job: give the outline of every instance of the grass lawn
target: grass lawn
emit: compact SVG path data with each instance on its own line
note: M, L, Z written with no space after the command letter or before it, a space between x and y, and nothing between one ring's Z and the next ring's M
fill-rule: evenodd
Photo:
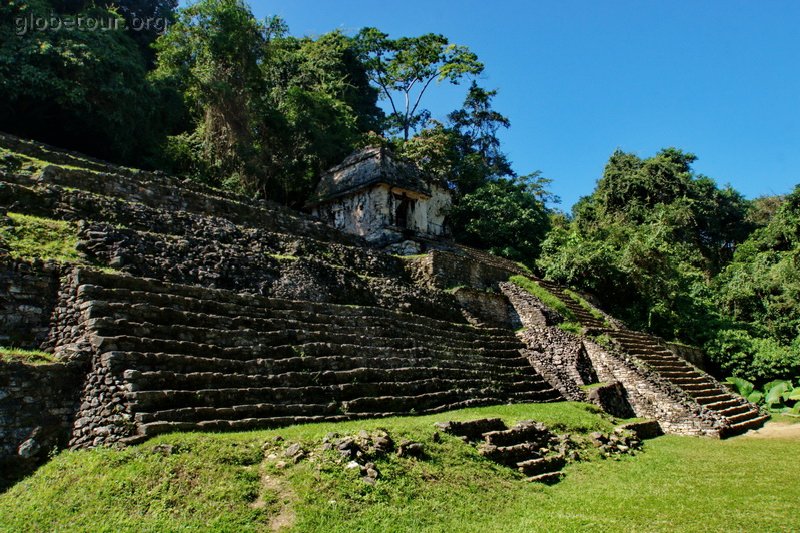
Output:
M433 442L433 421L465 420L481 416L501 416L508 422L536 418L560 432L576 434L611 430L613 421L581 403L499 406L465 410L439 415L299 426L266 431L225 434L180 433L163 436L128 449L63 452L30 477L0 496L0 529L11 531L174 531L178 530L267 531L284 525L298 531L343 532L366 531L516 532L547 531L788 531L800 529L798 464L799 440L738 437L724 441L668 436L645 442L644 452L617 460L602 460L587 448L588 461L567 465L565 479L552 487L527 483L515 472L480 458L474 447L448 436ZM285 466L266 458L261 446L267 443L267 451L277 451L295 441L318 450L323 436L330 431L347 434L384 427L396 441L409 438L424 442L428 456L425 460L387 456L375 462L382 476L373 487L364 483L354 471L347 471L333 459L334 452L320 452L313 458ZM171 454L162 445L171 445Z
M0 228L0 240L6 241L12 256L25 259L39 258L44 260L51 259L62 261L77 261L79 257L76 247L78 241L77 234L77 229L73 223L9 212L7 215L14 225L8 229Z
M0 362L18 362L35 365L38 364L46 364L56 362L53 354L36 350L28 350L8 347L0 346Z

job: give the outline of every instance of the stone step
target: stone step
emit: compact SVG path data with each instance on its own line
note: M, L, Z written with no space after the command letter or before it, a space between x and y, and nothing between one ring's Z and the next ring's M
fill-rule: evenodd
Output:
M351 345L328 343L308 343L292 345L274 346L261 345L224 347L208 344L127 336L97 337L97 344L99 353L120 351L127 352L164 353L212 358L243 360L264 359L283 359L293 357L320 357L333 355L371 357L403 357L410 360L421 358L434 358L444 360L455 359L515 368L530 366L526 359L519 354L515 357L511 354L504 352L480 351L480 350L456 352L431 348L422 346L404 349L362 345Z
M242 431L271 428L304 423L327 422L339 422L351 420L370 418L380 418L400 416L407 416L410 411L390 411L381 410L364 412L349 412L337 415L295 416L272 417L266 418L247 418L235 420L222 420L210 419L199 422L189 422L159 421L138 425L138 437L149 437L164 433L179 431ZM472 398L449 403L444 403L428 408L419 408L412 412L419 414L431 414L473 407L489 405L502 402L496 399L488 398Z
M166 371L149 371L142 372L131 370L124 372L125 381L131 384L134 391L175 389L184 390L204 390L211 386L218 387L223 383L225 388L276 387L296 387L341 385L353 383L370 383L388 381L398 383L411 382L431 377L431 368L407 367L396 369L376 369L360 368L352 370L313 372L293 372L269 375L261 374L228 374L216 372L203 372L181 373ZM525 391L534 386L545 387L547 382L540 378L529 379L514 381L505 376L490 375L485 372L470 370L436 368L436 379L470 382L477 380L487 380L498 383L505 389L511 391Z
M682 389L688 392L708 390L712 388L715 392L719 392L719 389L714 384L709 381L697 383L684 383L680 384L674 383Z
M714 395L702 396L695 396L694 399L697 403L704 406L711 404L715 404L718 402L722 402L733 398L732 394L726 393L721 393L721 391L717 391L718 394Z
M691 379L699 377L703 375L692 369L690 370L659 370L659 375L668 380L678 379L682 378Z
M716 411L719 414L727 418L740 414L750 412L753 410L752 406L748 404L744 403L739 403L734 405L727 407L723 409L715 409L710 405L706 405L705 408L707 409Z
M566 461L563 455L552 456L532 459L517 463L518 470L522 473L528 476L536 476L547 473L559 471L565 466Z
M549 393L550 389L544 389L541 384L531 383L526 386L511 387L486 379L480 380L457 380L431 378L404 382L379 382L297 387L260 387L187 390L137 390L127 393L128 400L137 412L146 412L173 407L198 407L205 406L224 407L245 403L249 404L270 401L274 403L316 403L353 401L372 403L376 398L395 397L421 397L438 394L460 394L459 399L489 396L499 398L527 398L527 394ZM370 411L362 408L353 410Z
M437 391L414 395L394 396L372 396L359 398L343 402L343 408L345 412L370 413L390 412L401 413L419 413L428 411L444 405L450 405L468 400L484 400L487 404L496 403L504 403L500 396L493 391L485 389L464 389ZM548 397L545 393L541 393L542 398Z
M189 312L143 304L112 303L96 301L88 307L86 314L88 318L107 318L135 323L167 324L172 326L199 327L207 329L208 324L213 324L215 329L240 332L250 330L259 332L296 331L323 333L355 334L406 339L410 336L425 342L444 339L453 346L468 347L480 346L500 349L519 348L523 346L516 337L510 333L505 337L498 336L488 339L483 336L464 332L452 332L442 335L442 330L425 327L415 327L411 324L390 319L376 320L370 317L339 317L328 315L314 315L285 318L232 317ZM326 319L318 320L321 316Z
M519 351L523 346L518 344L490 342L482 343L478 341L470 343L449 340L445 334L435 337L419 337L409 334L405 336L388 336L385 330L374 331L372 335L363 329L358 333L338 333L335 328L324 331L305 331L300 324L295 324L296 329L287 329L268 331L262 331L251 329L220 329L212 327L194 327L164 324L136 323L121 319L95 318L86 323L98 335L105 337L114 337L122 335L154 339L184 341L202 344L211 344L221 348L247 346L278 346L323 343L403 349L425 347L442 352L457 354L469 354L474 353L489 354L493 357L519 358Z
M758 418L761 414L757 409L750 409L750 410L740 413L732 415L726 415L725 418L733 425L739 424L752 419Z
M689 390L685 390L689 395L696 399L701 398L713 397L722 394L723 392L720 388L710 385L705 388L699 389Z
M767 421L770 419L770 415L760 415L744 421L730 426L721 432L721 437L726 438L744 433L752 429L756 429L762 426Z
M734 408L742 406L741 400L732 396L731 396L726 399L717 402L704 404L704 408L717 411L723 411L729 408Z
M485 442L490 445L499 446L509 446L522 443L533 443L541 447L545 446L548 442L552 435L548 429L540 423L530 422L521 422L508 430L487 432L484 435Z
M295 417L341 416L340 405L334 402L314 404L284 404L264 403L244 405L236 405L229 407L186 407L148 412L140 412L135 415L136 422L140 424L149 424L155 422L200 422L210 420L236 420L257 418L261 419Z
M479 454L494 462L511 467L516 467L523 462L536 459L540 457L540 447L536 443L526 442L507 446L497 446L484 443L478 447ZM502 430L492 430L495 431L504 431Z
M682 386L685 384L689 385L694 384L703 383L707 383L710 379L706 376L701 374L695 373L697 374L685 377L674 377L670 378L670 381L677 385Z
M211 372L253 374L280 374L290 372L303 372L316 373L328 371L345 371L363 368L381 371L411 367L415 368L472 371L502 379L520 379L543 380L526 361L520 361L517 367L503 366L485 362L478 362L455 359L448 360L426 357L411 359L403 357L372 357L335 355L331 356L307 357L294 356L281 359L264 359L236 360L161 353L125 352L110 352L102 355L112 372L121 375L127 370L150 371L171 371L180 373L203 372Z
M533 483L554 484L560 481L563 477L563 473L559 471L555 472L551 472L533 476L526 478L526 481Z
M83 297L94 300L86 310L89 317L112 317L130 319L141 322L158 322L197 326L204 326L210 323L224 325L233 329L244 327L275 329L284 328L294 323L299 323L310 329L325 329L338 326L347 328L359 324L400 328L404 331L440 337L446 331L449 338L471 342L488 341L520 345L518 341L509 330L489 330L494 334L486 335L486 329L445 322L430 325L424 317L403 313L384 313L385 309L366 307L342 308L333 304L313 310L307 310L278 307L287 301L271 300L272 307L244 307L222 302L204 301L155 293L138 293L122 294L115 290L105 290L83 285L80 289Z
M653 340L657 339L654 336L644 332L627 329L619 329L615 330L612 330L614 336L617 337L636 339Z
M241 295L230 291L169 283L149 279L109 274L103 272L83 270L79 275L79 284L84 285L80 290L86 292L84 299L100 299L108 301L130 301L132 297L139 298L145 296L131 292L143 292L151 296L155 294L167 295L167 300L179 304L181 309L191 310L192 300L195 304L213 306L221 302L234 304L236 311L232 316L248 316L244 308L256 311L260 309L274 309L293 310L351 316L394 317L401 321L404 317L408 320L442 330L463 331L486 336L500 336L507 339L509 331L501 328L477 328L467 324L458 324L443 320L370 306L349 306L345 305L286 300L252 295ZM92 296L102 294L107 296L94 298Z
M316 416L293 416L262 418L248 418L236 420L217 420L211 419L200 422L188 422L158 421L140 425L136 428L140 436L151 437L160 434L179 431L243 431L272 428L298 424L324 422L339 422L353 420L354 416L344 415L330 416L318 415Z
M671 377L676 377L676 374L689 375L697 374L696 371L690 367L684 364L677 363L673 361L656 360L639 357L637 355L637 358L643 361L655 370L662 374L669 372Z
M676 357L673 353L665 349L661 348L647 347L649 348L633 348L628 346L622 345L623 350L629 353L639 356L651 356L649 357L668 359L676 361L682 361L681 359Z

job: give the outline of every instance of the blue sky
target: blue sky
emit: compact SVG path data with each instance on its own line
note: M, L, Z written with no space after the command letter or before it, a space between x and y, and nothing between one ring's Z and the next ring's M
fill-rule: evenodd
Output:
M250 4L257 16L278 15L285 19L294 35L318 35L337 28L351 34L364 26L375 26L395 37L435 32L444 34L453 42L469 46L487 66L478 83L499 91L494 107L509 117L513 126L502 136L505 149L519 174L538 170L553 180L552 191L562 198L561 208L568 210L578 198L591 192L610 154L618 147L645 157L671 145L697 154L695 170L738 189L748 197L789 192L800 180L800 4L794 0L751 1L568 1L449 1L435 0L382 3L371 1L252 0ZM460 106L467 87L434 86L424 101L436 118Z

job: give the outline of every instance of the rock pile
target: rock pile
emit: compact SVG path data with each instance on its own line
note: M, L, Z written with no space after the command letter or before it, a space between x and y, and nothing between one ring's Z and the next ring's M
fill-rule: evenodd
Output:
M436 427L446 433L460 437L467 442L481 439L485 442L478 445L478 450L481 455L497 463L514 468L527 476L526 480L532 482L553 483L559 481L562 476L561 470L568 460L577 460L579 457L573 449L573 443L568 435L556 436L543 424L533 421L521 421L510 429L499 419L481 419L465 422L449 422L437 423Z

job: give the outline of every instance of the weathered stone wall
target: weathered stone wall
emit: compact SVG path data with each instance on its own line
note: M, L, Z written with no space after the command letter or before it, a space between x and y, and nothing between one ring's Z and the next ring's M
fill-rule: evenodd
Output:
M176 283L190 284L284 298L354 305L372 305L465 322L453 296L441 291L431 291L414 284L399 258L344 246L323 247L311 241L296 241L290 246L277 244L268 236L261 236L257 232L233 233L224 238L208 239L199 234L188 236L175 236L134 231L98 223L81 225L79 232L79 248L91 262L109 265L131 275L154 278ZM327 261L341 262L341 266Z
M506 282L501 282L498 287L508 300L511 306L515 312L522 327L545 327L555 325L563 321L563 317L558 313L548 307L535 297L520 287L512 283Z
M51 313L55 305L58 292L60 268L56 263L37 261L29 262L7 258L0 258L0 345L4 345L27 349L38 349L48 336Z
M718 437L722 425L720 421L705 411L682 391L627 355L611 351L585 338L583 342L587 354L592 362L601 382L619 382L625 389L629 403L638 417L657 419L666 433L711 436Z
M395 232L383 232L385 228L392 224L392 213L390 209L390 194L388 185L381 185L357 191L352 194L342 197L316 207L312 213L331 226L343 232L360 236L365 238L367 242L381 244L392 241L395 237Z
M68 445L72 448L96 447L130 438L135 432L136 428L127 397L127 389L124 374L112 372L111 363L114 353L105 353L93 357L91 370L84 382L80 397L80 401Z
M704 351L696 347L673 343L666 342L665 345L668 349L678 356L704 371L708 371L707 357Z
M555 327L530 327L518 333L519 337L527 347L523 351L533 367L566 398L573 401L586 401L586 396L579 385L595 382L594 371L584 351L580 338Z
M64 448L68 443L75 414L78 408L81 388L87 370L85 365L77 363L62 364L30 365L19 363L0 363L0 487L23 475L42 462L54 448Z
M365 238L368 243L380 245L395 241L402 236L405 229L426 237L446 236L445 217L446 213L451 204L450 193L439 187L431 185L431 195L427 196L381 183L323 203L314 208L313 214L340 231ZM404 200L409 202L406 222L396 220L395 215L400 204Z
M67 275L63 276L56 304L51 317L48 335L41 348L54 354L58 361L90 363L93 350L86 336L86 330L83 310L81 309L82 303L78 289L78 282L77 269L71 269Z
M419 283L442 289L464 286L480 289L495 288L501 282L507 281L509 277L515 273L507 269L504 264L481 260L465 253L459 253L442 250L433 250L424 257L414 261L415 275Z
M519 321L513 319L517 316L513 313L508 301L503 295L462 286L454 292L454 296L466 313L469 321L475 325L488 325L494 327L502 327L517 330Z
M636 415L628 399L627 392L620 382L614 382L594 388L588 393L587 397L590 402L594 403L600 407L606 412L616 417L623 418L632 418Z

